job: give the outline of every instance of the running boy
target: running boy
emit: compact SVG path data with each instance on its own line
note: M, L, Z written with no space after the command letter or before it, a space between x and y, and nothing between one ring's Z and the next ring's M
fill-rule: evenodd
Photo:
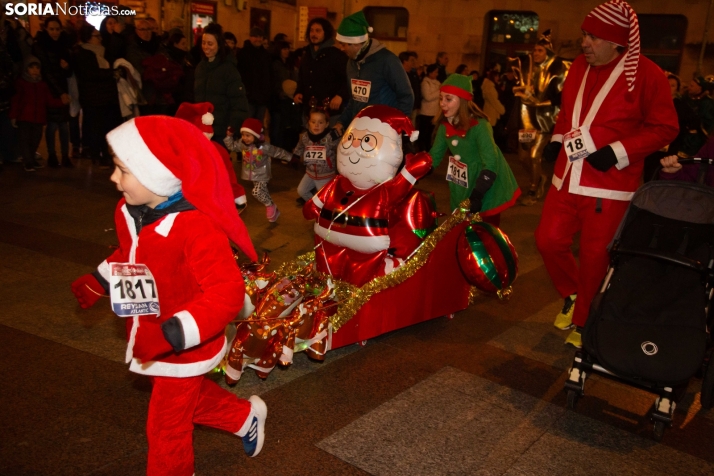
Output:
M309 111L307 130L300 135L300 139L293 152L294 157L298 159L302 158L306 167L306 172L298 186L297 191L299 195L298 204L302 206L313 197L313 189L319 190L336 176L336 164L335 160L336 148L340 138L335 138L328 128L329 116L325 108L315 106Z
M149 405L147 426L148 452L147 475L188 476L194 474L192 435L194 424L201 424L225 430L242 437L244 449L249 456L256 456L262 449L267 408L259 397L253 396L246 402L204 376L219 364L228 349L224 329L238 314L244 301L244 281L233 257L229 240L233 241L250 259L258 259L246 229L235 208L226 171L215 149L197 128L186 121L166 116L146 116L129 120L108 134L106 139L113 150L115 169L111 178L123 196L115 211L115 222L119 243L119 248L92 273L81 277L71 285L82 309L90 307L103 295L109 294L114 312L126 319L128 342L126 360L133 372L149 376L153 387Z
M269 222L276 222L280 213L271 197L267 186L271 176L271 157L279 158L285 162L289 162L292 157L290 153L281 148L264 143L263 127L260 121L253 118L247 118L241 126L241 140L235 141L233 128L228 128L224 143L229 151L240 151L242 155L241 179L253 181L254 187L252 193L255 198L266 207L266 215Z

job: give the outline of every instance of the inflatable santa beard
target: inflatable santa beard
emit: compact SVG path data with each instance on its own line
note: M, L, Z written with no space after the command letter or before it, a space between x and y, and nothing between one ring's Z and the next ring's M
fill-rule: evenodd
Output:
M367 117L358 117L350 125L337 149L337 169L339 174L347 178L356 188L364 190L369 189L394 177L402 160L401 137L389 124L378 119Z

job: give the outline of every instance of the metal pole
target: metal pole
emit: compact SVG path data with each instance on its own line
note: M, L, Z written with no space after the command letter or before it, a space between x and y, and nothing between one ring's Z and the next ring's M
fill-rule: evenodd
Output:
M697 75L701 75L702 68L705 51L707 43L711 12L714 5L714 0L711 0L708 8L706 18L704 31L701 49L697 67Z

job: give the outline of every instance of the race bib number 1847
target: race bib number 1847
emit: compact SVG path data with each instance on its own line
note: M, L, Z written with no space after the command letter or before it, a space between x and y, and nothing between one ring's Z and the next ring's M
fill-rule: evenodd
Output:
M110 296L113 311L120 317L130 317L140 315L154 314L158 316L160 312L158 293L155 280L151 272L147 266L142 264L120 263L110 263Z

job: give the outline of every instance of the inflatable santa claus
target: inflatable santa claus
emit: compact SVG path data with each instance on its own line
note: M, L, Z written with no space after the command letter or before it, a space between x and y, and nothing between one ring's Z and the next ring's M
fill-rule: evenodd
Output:
M337 148L337 176L320 190L303 208L305 219L315 220L316 264L318 270L360 287L374 278L391 273L407 256L396 256L390 235L390 226L395 219L395 210L407 198L415 183L430 171L432 158L425 152L407 155L404 167L399 171L402 160L402 134L406 134L411 142L416 140L418 133L414 129L409 118L398 110L387 106L374 105L363 109L353 120Z

